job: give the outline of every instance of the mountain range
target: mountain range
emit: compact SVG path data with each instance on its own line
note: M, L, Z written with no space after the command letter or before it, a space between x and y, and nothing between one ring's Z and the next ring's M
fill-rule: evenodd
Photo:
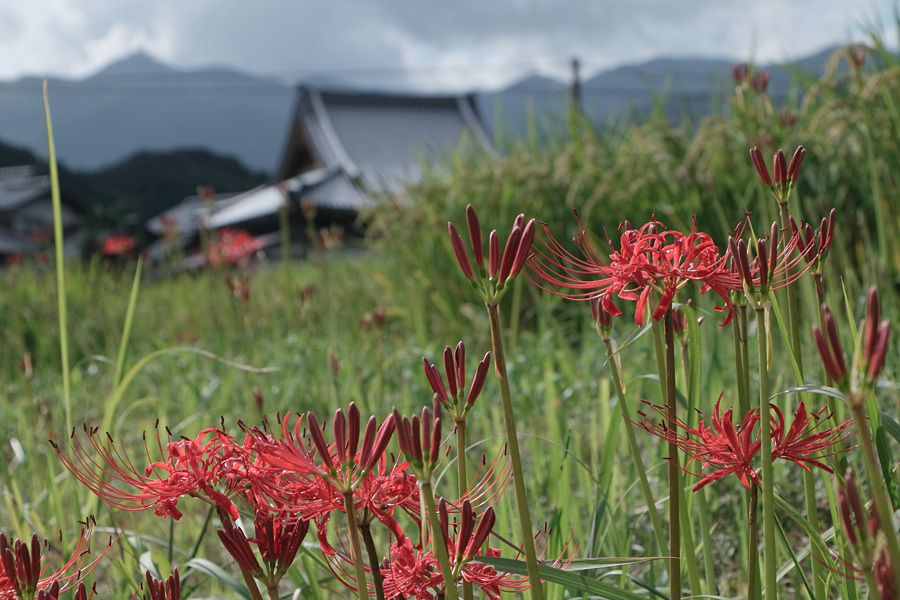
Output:
M274 172L288 131L295 95L294 86L278 79L247 74L224 68L179 70L160 63L145 53L136 53L110 65L90 77L81 80L49 79L48 86L57 152L60 162L75 171L95 171L108 168L141 151L163 152L199 148L236 159L254 172ZM582 82L582 111L598 124L614 118L647 113L662 99L663 108L672 119L692 119L722 109L731 84L731 60L687 59L659 59L600 73ZM476 93L477 103L488 130L505 139L525 134L530 119L544 132L563 131L570 90L569 83L533 74L497 92ZM29 150L46 158L46 137L40 78L28 77L0 83L0 141ZM791 64L763 66L772 74L768 89L777 103L788 96L792 76L800 71L820 75L833 48ZM319 78L310 84L357 87L352 83Z

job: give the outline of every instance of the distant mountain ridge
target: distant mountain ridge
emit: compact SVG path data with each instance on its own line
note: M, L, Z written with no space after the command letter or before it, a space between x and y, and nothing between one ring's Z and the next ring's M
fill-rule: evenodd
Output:
M140 151L163 152L205 147L214 153L233 157L254 171L274 171L287 136L296 88L278 79L252 75L221 67L177 71L146 54L137 52L82 80L51 79L48 83L57 151L60 161L72 170L96 170L110 166ZM614 117L648 113L661 93L665 95L665 112L673 119L695 119L721 109L721 101L729 91L732 61L708 59L659 59L606 71L582 82L582 111L598 125ZM476 94L479 110L489 130L505 137L523 137L531 114L543 132L563 132L569 99L569 84L540 75L530 75L498 92ZM46 157L46 140L40 78L27 77L11 82L0 82L0 140ZM760 66L771 72L770 92L777 104L786 97L793 70L820 75L833 48L784 66ZM320 75L309 82L327 82L328 87L363 87Z

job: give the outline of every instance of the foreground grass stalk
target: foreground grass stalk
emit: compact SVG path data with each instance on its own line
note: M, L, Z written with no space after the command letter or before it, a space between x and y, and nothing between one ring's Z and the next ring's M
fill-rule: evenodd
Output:
M766 325L766 314L768 302L764 302L756 309L759 367L759 388L761 459L762 465L764 568L765 594L766 600L774 600L777 596L777 581L776 546L774 512L774 489L772 459L772 448L769 397L768 362L768 345Z
M680 543L680 501L682 492L681 487L678 447L674 440L669 440L668 445L669 465L668 469L669 489L669 501L670 513L669 517L670 587L670 598L674 600L681 598ZM675 374L675 351L673 310L669 309L665 314L664 321L665 351L665 388L666 392L667 416L671 423L677 422Z
M892 521L893 510L882 473L879 466L866 414L865 399L859 391L851 392L850 403L852 407L854 421L860 440L867 474L874 502L887 548L894 568L894 593L900 592L900 547Z
M360 600L366 600L368 596L365 571L364 567L359 539L359 529L356 511L354 504L352 492L347 492L343 494L343 499L348 525L351 554L351 558L354 564L358 596Z
M64 255L63 248L63 228L61 208L61 200L58 171L46 80L44 80L43 89L43 95L48 141L48 157L51 185L51 197L53 213L58 307L58 316L61 356L64 407L67 431L72 431L70 375L69 366L67 322L67 310Z
M625 427L630 451L632 455L653 528L660 557L668 550L663 528L662 520L657 510L654 497L647 476L646 471L637 441L630 412L625 396L624 386L616 357L616 352L612 340L608 337L604 337L603 341L606 348L608 362L612 372L612 376L618 398L618 402Z
M440 567L445 586L445 597L450 600L458 600L458 594L447 549L447 542L444 538L435 503L432 485L430 481L421 481L422 495L424 499L429 520L431 524L432 545Z
M522 543L525 555L533 600L543 600L544 596L534 544L531 522L513 412L501 335L499 308L497 303L487 302L487 306L490 324L495 370L499 380L510 458L512 466L519 522L523 538Z

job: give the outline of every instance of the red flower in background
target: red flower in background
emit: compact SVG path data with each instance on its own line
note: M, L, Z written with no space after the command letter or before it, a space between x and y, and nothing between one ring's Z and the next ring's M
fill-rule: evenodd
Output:
M218 239L210 242L208 250L208 258L210 266L219 267L225 265L235 265L251 256L262 248L262 243L244 230L225 228L218 232Z
M101 243L101 254L108 257L128 255L134 248L135 244L135 240L134 236L126 235L110 235L105 237Z

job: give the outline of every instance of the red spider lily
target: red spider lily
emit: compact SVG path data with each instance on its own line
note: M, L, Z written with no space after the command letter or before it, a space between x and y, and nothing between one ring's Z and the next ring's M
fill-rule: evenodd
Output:
M441 460L441 407L436 393L433 403L433 412L426 407L422 409L421 418L417 415L409 419L400 415L395 407L393 411L394 421L397 425L397 434L399 446L413 474L419 479L425 481L430 480L435 468Z
M779 204L784 204L789 200L790 194L797 180L800 168L806 152L803 146L798 146L793 155L789 166L783 151L779 149L773 157L773 177L770 176L761 152L756 146L750 150L751 159L762 181L770 190Z
M895 566L892 564L891 559L887 546L884 545L875 560L873 570L879 596L880 600L898 600L898 596L895 590L896 579L895 578Z
M845 358L835 320L828 306L822 305L822 323L824 332L816 325L812 326L814 338L825 369L827 378L838 385L844 391L855 391L859 384L858 378L862 374L863 386L872 386L884 367L890 333L890 320L881 318L880 305L877 289L874 285L868 289L866 319L861 327L862 333L859 364L854 361L852 372L848 374ZM851 403L857 400L859 394L850 394Z
M490 352L486 353L478 365L468 393L465 393L465 347L463 342L459 342L454 352L449 346L445 347L444 354L444 366L447 379L447 387L436 366L423 357L423 366L425 374L432 389L437 396L440 403L451 415L456 420L463 419L474 404L482 390L487 374L490 361Z
M529 255L535 231L534 218L526 223L522 214L517 215L501 256L498 233L494 229L489 236L489 252L487 269L485 269L481 230L478 218L472 206L468 204L466 214L469 237L478 273L473 270L462 239L453 223L448 223L448 231L455 256L465 277L481 292L485 302L498 302L508 288L507 284L519 275Z
M334 442L330 447L326 442L315 416L310 411L307 415L308 430L302 428L303 416L297 418L293 428L289 427L290 415L286 415L282 420L282 434L280 439L274 439L256 427L250 431L252 448L259 460L273 470L289 475L300 476L298 481L308 482L304 475L311 475L326 482L343 494L352 493L382 456L394 430L394 421L390 416L379 426L374 415L368 420L360 445L360 412L354 403L350 403L346 415L340 408L334 413ZM293 491L289 480L277 482L279 486L285 484L286 495L276 494L281 497L289 497Z
M177 520L183 515L176 505L183 496L196 497L221 508L234 519L238 518L238 510L229 497L215 488L221 484L229 484L234 478L232 459L238 452L232 439L221 431L213 428L203 430L197 437L168 443L164 450L157 430L157 451L166 460L153 462L144 434L145 452L149 464L140 471L128 456L121 443L117 446L109 434L103 437L94 429L84 426L84 430L98 459L91 456L73 430L72 437L74 441L72 458L51 439L50 441L67 470L105 502L126 511L139 511L152 509L157 516L170 516Z
M153 577L148 569L145 573L145 577L147 585L146 589L148 593L149 600L181 600L180 576L176 567L171 575L163 580L158 580Z
M293 562L300 547L309 530L309 521L302 520L297 517L287 517L279 514L274 516L262 511L257 511L254 521L255 537L248 539L242 530L227 519L223 520L224 529L216 532L227 551L234 558L241 570L265 582L269 586L276 586ZM252 548L251 542L258 550L263 562L261 566Z
M30 544L19 540L10 541L4 534L0 533L0 600L10 600L33 597L40 592L46 598L55 598L62 592L78 586L83 578L90 574L112 546L113 539L97 557L90 561L89 543L94 523L92 519L83 525L74 549L69 557L65 559L60 550L61 537L53 547L45 540L42 544L35 533L32 537Z
M676 444L690 459L684 470L695 460L701 463L701 480L692 489L696 491L734 472L745 489L752 484L760 485L759 475L752 462L761 448L758 408L748 411L737 428L733 422L732 409L727 409L724 414L720 413L721 394L715 405L709 426L701 420L695 428L680 419L670 420L665 406L650 405L664 420L660 423L650 422L644 412L638 412L644 418L638 424L651 434ZM808 470L811 464L832 473L834 471L820 459L841 451L839 443L851 435L847 430L852 421L818 432L814 431L824 409L809 414L801 401L789 429L782 412L775 405L770 405L771 435L773 443L772 459L781 458L795 463ZM706 474L707 468L715 469L712 473Z
M227 265L235 265L248 258L262 248L262 243L245 231L226 228L219 232L218 239L210 243L208 249L208 261L211 266L216 267Z
M104 238L101 244L101 253L105 256L122 256L127 254L133 250L135 245L135 240L134 236L126 235L109 235Z
M386 598L414 598L418 600L432 600L440 596L444 583L437 561L430 550L424 550L419 546L415 546L407 537L391 545L390 559L381 566L384 576L384 587ZM517 577L511 574L498 572L492 566L475 562L468 562L457 576L478 588L491 600L500 600L502 592L515 593L529 589L528 577ZM480 547L474 556L500 557L500 549L488 548L483 554Z
M754 91L761 94L766 92L770 78L770 72L762 70L764 71L758 71L752 74L749 78L749 85Z
M821 271L821 265L828 253L832 245L836 218L836 210L832 209L827 219L823 218L819 230L814 230L811 224L802 222L798 225L791 216L789 223L792 233L800 237L799 247L804 258L814 272Z
M664 229L661 223L651 222L637 230L623 224L619 250L612 247L607 261L601 258L591 245L587 235L581 227L575 242L583 257L575 256L562 246L543 224L544 237L540 238L545 250L536 249L527 264L540 280L537 284L544 289L569 299L580 300L600 299L599 306L611 316L623 314L613 301L613 296L637 302L634 320L639 326L643 324L644 312L652 291L660 293L660 301L653 311L653 319L660 320L671 306L676 292L690 282L701 283L701 294L711 289L722 298L724 305L716 310L729 310L724 324L729 323L733 313L728 293L736 284L735 276L726 269L727 256L721 256L709 235L693 230L687 235L677 231ZM547 288L544 283L573 291L568 292Z

